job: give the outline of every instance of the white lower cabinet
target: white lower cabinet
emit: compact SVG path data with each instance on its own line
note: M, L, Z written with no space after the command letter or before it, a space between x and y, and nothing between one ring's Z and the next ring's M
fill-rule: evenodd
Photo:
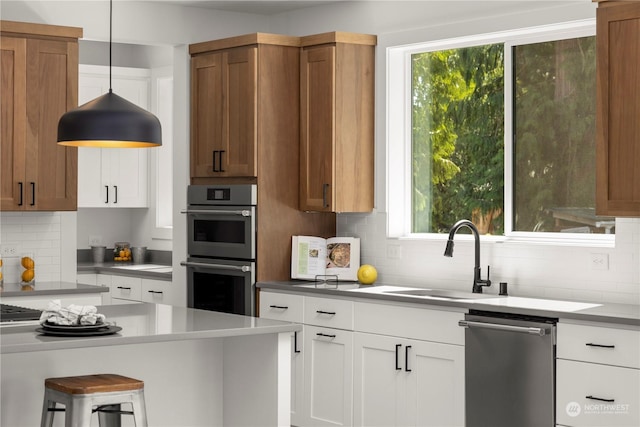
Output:
M307 419L303 421L305 425L320 426L352 426L352 410L353 388L352 380L353 366L353 332L339 329L326 328L306 325L305 330L305 337L304 346L305 352L304 371L305 375L304 390L305 413Z
M366 427L381 426L464 426L464 346L405 339L395 337L356 332L354 342L354 425Z
M556 373L556 420L558 425L570 427L634 427L640 425L640 329L631 327L615 327L596 324L577 324L558 322Z
M109 287L110 291L108 296L103 298L103 304L122 304L139 302L143 302L172 305L176 305L174 299L175 297L171 281L159 280L128 276L101 274L96 274L96 285Z
M345 299L316 297L261 290L260 295L260 317L303 323L303 331L294 336L292 348L292 407L291 422L293 426L408 426L464 426L464 334L456 323L465 316L462 312L389 304L355 302Z

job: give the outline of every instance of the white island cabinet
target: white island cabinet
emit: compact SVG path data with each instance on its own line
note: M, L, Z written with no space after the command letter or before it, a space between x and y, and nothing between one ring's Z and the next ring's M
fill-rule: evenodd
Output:
M39 426L45 378L103 373L119 374L143 380L149 426L290 426L290 362L291 334L301 328L296 324L216 312L164 305L143 303L130 305L110 305L98 307L98 311L122 328L118 334L93 337L57 337L40 335L35 330L36 326L13 326L0 328L1 369L2 373L0 425L16 427ZM125 415L122 425L131 425L129 419Z

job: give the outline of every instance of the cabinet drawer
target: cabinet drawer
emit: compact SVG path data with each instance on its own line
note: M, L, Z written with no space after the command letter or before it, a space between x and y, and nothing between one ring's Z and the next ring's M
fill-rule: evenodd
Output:
M111 282L111 294L112 298L133 300L140 301L141 299L141 278L113 275Z
M325 298L305 297L304 304L304 323L318 326L342 329L353 330L353 301Z
M145 302L163 304L172 304L172 282L166 281L146 279L142 279L141 284L141 300Z
M631 330L594 326L558 323L557 358L576 360L626 367L640 368L640 330Z
M557 360L557 367L556 416L558 424L569 426L636 426L640 424L640 370L635 369L564 360Z
M460 312L437 310L426 308L421 308L381 304L356 302L354 319L356 331L403 337L415 339L460 345L464 345L464 328L458 326L458 321L464 319L464 313Z
M301 323L303 322L303 305L304 297L300 295L296 295L261 291L259 309L260 317L277 320Z

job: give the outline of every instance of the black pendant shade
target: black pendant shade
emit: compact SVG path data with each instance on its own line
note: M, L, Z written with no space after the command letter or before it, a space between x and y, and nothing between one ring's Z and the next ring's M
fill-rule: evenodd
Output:
M110 0L109 29L109 92L97 98L63 114L58 123L58 144L66 146L87 147L136 148L154 147L162 145L161 130L161 125L157 117L145 110L117 95L112 92L111 83L113 0Z
M140 148L158 146L162 145L160 121L154 115L117 95L110 90L107 94L101 96L75 109L69 111L60 118L58 125L58 144L68 146L127 148Z

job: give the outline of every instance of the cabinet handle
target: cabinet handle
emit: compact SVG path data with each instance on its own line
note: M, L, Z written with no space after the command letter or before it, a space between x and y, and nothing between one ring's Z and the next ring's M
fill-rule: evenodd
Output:
M399 365L399 350L401 346L401 344L396 344L395 347L395 369L397 370L401 370L401 368Z
M336 315L336 312L332 312L320 310L315 311L319 314L334 315Z
M298 348L297 331L294 331L294 353L299 353L302 351L298 350Z
M225 170L223 168L223 153L225 153L225 150L220 150L219 161L219 171L221 172L225 172Z
M216 154L219 151L215 150L213 152L213 162L212 171L215 172L219 172L217 168L216 167Z
M115 193L114 204L117 204L118 202L118 188L115 184L114 187Z
M163 292L161 291L148 290L149 293L156 294L163 294Z
M109 189L108 185L105 185L106 193L106 199L105 204L108 204L109 200Z
M315 334L318 336L331 338L335 338L336 336L336 335L320 333Z
M323 207L327 208L329 205L327 201L328 190L329 188L329 184L323 184Z
M409 349L413 348L410 345L405 347L405 370L406 372L410 372L412 371L409 367L408 363L409 359Z
M32 182L30 183L31 187L31 200L30 206L34 206L35 204L35 182Z
M601 398L590 395L588 396L586 396L584 397L588 399L600 401L607 402L611 403L615 401L614 399L609 399Z
M131 290L131 288L130 287L126 287L118 286L117 289L126 290Z
M605 345L593 343L587 343L584 345L592 347L606 348L611 349L615 348L615 345Z
M270 308L272 308L286 310L288 309L288 306L282 306L274 305L270 305Z
M18 206L22 206L23 204L23 182L20 182L18 183L19 187L20 198L19 201Z

